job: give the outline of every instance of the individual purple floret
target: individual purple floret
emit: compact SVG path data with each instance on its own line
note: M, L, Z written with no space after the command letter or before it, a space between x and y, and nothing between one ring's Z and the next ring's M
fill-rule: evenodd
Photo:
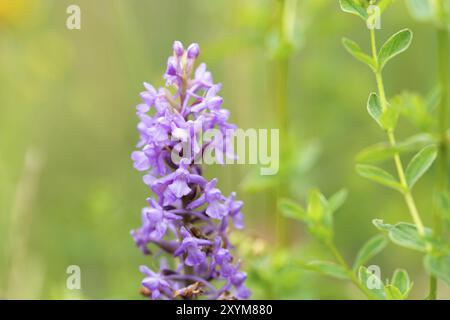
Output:
M233 257L231 244L229 239L230 221L237 230L243 228L242 202L235 200L235 192L226 198L217 187L217 179L208 180L204 178L198 159L202 159L208 147L214 147L215 159L222 164L225 157L234 157L229 147L231 140L228 133L236 127L228 122L229 111L222 108L223 98L217 95L222 85L213 83L212 75L202 63L194 71L194 64L200 53L199 45L193 43L185 50L181 42L175 41L173 45L173 54L168 60L165 75L166 86L157 90L150 84L144 83L145 91L140 94L142 101L136 108L140 121L137 127L141 139L131 157L137 170L145 173L143 180L157 198L147 198L148 206L142 209L142 226L130 233L143 254L168 255L172 257L170 266L161 258L159 270L154 271L143 265L140 269L144 276L141 292L152 299L193 299L197 298L218 299L248 299L251 293L245 286L246 274L240 270L241 263ZM201 133L213 129L218 131L224 138L201 141Z

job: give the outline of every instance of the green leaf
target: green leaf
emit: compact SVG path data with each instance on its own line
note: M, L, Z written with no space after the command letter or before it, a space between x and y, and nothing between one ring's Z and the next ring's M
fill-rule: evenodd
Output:
M367 109L372 118L378 123L381 128L387 131L392 130L395 128L398 118L399 113L397 108L392 107L388 107L383 110L381 104L379 97L376 93L371 93L368 100L367 105Z
M376 163L384 161L392 158L397 153L399 148L393 147L388 143L382 142L367 147L359 152L355 158L355 161L359 163Z
M349 276L345 269L341 266L335 263L326 261L313 261L303 264L299 265L304 269L305 269L313 271L330 276L335 278L342 279L349 279Z
M382 300L386 299L386 295L384 291L384 286L382 282L379 277L375 274L369 271L366 267L362 266L359 268L358 275L360 283L374 294L377 298Z
M328 203L325 197L321 193L318 189L312 189L309 194L309 199L307 212L309 221L308 226L309 232L320 241L326 241L331 239L333 235L332 220L332 215L326 210Z
M382 169L371 165L358 164L356 167L358 174L366 178L374 181L380 184L394 189L399 191L403 193L404 189L402 185L390 174Z
M415 225L408 223L397 223L389 232L389 237L391 241L401 246L415 250L421 251L423 252L427 251L427 243L419 234Z
M386 295L386 299L389 300L404 300L404 297L400 291L397 287L391 284L390 284L386 286L385 285L384 291Z
M347 13L353 14L358 16L364 20L365 20L369 17L368 16L366 8L361 5L361 4L354 0L341 0L339 1L341 9L341 10Z
M437 156L437 150L436 146L432 145L424 148L415 155L410 162L407 167L406 172L406 178L409 188L412 189L414 185L420 178L430 167L436 158Z
M363 246L358 252L353 265L353 270L357 270L360 266L364 264L372 258L383 250L386 246L388 242L384 235L376 235L366 242Z
M308 222L309 220L308 216L306 212L301 206L294 202L290 200L286 199L282 199L280 202L279 207L284 216L298 220L305 222Z
M345 202L347 198L348 194L347 190L343 189L337 192L329 198L327 208L331 215L332 214L338 210Z
M378 57L380 70L382 70L389 60L390 60L397 55L403 52L410 46L413 36L412 31L408 29L405 29L398 32L389 38L382 47L379 53Z
M376 93L371 93L368 100L367 104L367 108L368 112L373 119L383 128L383 126L380 119L383 113L379 98L378 97Z
M345 202L347 198L347 190L343 189L333 194L328 201L324 200L322 200L322 201L324 208L324 215L322 221L323 226L331 230L333 229L333 215Z
M382 220L376 219L372 222L378 229L382 231L387 232L390 240L394 243L400 246L419 251L423 252L427 252L429 244L424 238L420 236L415 225L409 223L401 222L394 225L384 224ZM425 232L427 237L431 236L431 230L426 227Z
M405 299L407 298L412 288L413 284L410 280L409 276L406 270L402 269L396 269L392 278L391 283L394 286L399 290L404 300Z
M450 254L427 254L424 259L425 269L431 274L443 280L450 285Z
M353 57L369 66L371 69L375 71L376 69L375 63L372 57L363 52L359 45L357 43L352 40L345 38L343 38L342 43L345 48Z
M396 146L391 146L388 142L383 142L375 144L364 149L359 152L355 159L357 163L376 163L381 162L387 160L391 160L396 153L400 154L414 151L418 150L427 144L435 142L432 136L428 134L418 134L413 136L412 136L402 142L398 142Z
M322 221L322 220L324 216L324 206L325 208L327 202L325 198L318 189L314 189L309 192L308 212L308 216L314 221L318 222Z

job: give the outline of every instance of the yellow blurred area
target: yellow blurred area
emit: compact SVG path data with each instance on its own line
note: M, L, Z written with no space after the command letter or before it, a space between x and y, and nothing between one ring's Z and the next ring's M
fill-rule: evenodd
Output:
M33 6L35 6L38 1L16 0L0 0L0 23L15 23L20 20L25 18L29 13Z

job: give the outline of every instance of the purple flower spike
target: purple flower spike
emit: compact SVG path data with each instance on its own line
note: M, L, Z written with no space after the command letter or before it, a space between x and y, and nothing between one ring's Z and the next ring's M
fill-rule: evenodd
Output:
M144 83L145 90L140 94L142 101L136 108L139 121L137 128L140 136L136 151L131 154L134 167L139 171L144 171L143 181L157 197L147 199L149 205L141 211L142 226L130 233L138 247L145 255L154 254L158 257L162 251L169 254L175 262L173 270L166 264L162 262L158 273L142 265L140 269L145 276L142 283L141 293L152 299L195 299L201 297L208 299L248 299L251 293L245 286L246 274L240 270L240 262L234 258L229 237L229 220L237 230L243 226L242 202L237 200L234 191L227 199L217 187L218 179L206 180L202 173L202 168L194 161L201 156L206 145L217 147L217 156L223 157L232 141L228 136L224 140L225 147L216 140L203 141L204 145L200 145L199 133L204 130L215 129L223 133L236 127L228 122L229 111L222 108L223 98L218 95L221 88L221 84L214 84L212 76L203 62L194 70L194 65L200 51L198 44L190 44L186 50L181 42L175 41L173 45L173 55L168 59L165 73L166 87L157 89L148 83ZM188 144L192 152L186 154L180 144ZM181 161L174 161L173 154L181 156ZM236 155L226 153L227 157L232 158Z

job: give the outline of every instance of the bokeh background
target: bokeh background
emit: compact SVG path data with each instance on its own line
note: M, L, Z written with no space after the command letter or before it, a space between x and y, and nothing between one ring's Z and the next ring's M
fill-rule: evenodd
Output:
M135 109L144 80L159 87L173 40L200 43L202 61L206 62L215 79L223 84L224 106L231 110L231 120L242 128L278 128L280 113L277 102L277 70L280 66L277 50L277 0L166 0L0 0L0 298L26 298L139 299L140 264L152 265L151 258L142 256L128 233L140 225L140 212L148 193L139 173L133 169L130 155L137 141ZM377 233L370 220L382 217L386 222L410 221L407 210L399 194L360 178L354 171L354 157L363 147L384 140L384 135L366 113L365 104L368 94L376 88L370 69L350 57L341 46L341 37L348 36L368 47L368 33L363 22L340 11L336 0L302 0L291 7L290 46L282 55L287 67L287 126L291 139L289 149L295 156L291 182L284 184L282 193L303 202L308 188L319 187L327 196L345 186L349 192L348 201L336 216L336 242L350 262L364 241ZM257 166L227 166L206 168L208 177L217 176L225 194L235 189L245 202L246 229L235 236L255 298L281 299L286 298L363 298L350 284L301 271L292 261L296 259L329 258L325 250L312 239L300 224L290 220L289 246L282 248L274 246L275 192L271 182L257 177ZM397 0L383 17L380 40L405 27L411 28L415 35L411 48L385 70L385 79L389 97L408 89L425 94L436 85L436 44L432 25L412 20L403 1ZM381 266L382 278L390 277L396 267L406 268L415 284L412 298L423 298L428 287L420 255L390 244L372 263ZM433 174L433 170L416 187L414 194L426 223L431 223L431 193ZM79 264L82 272L82 291L66 290L66 267ZM81 30L68 30L66 9L72 3L81 7ZM398 137L405 137L417 131L408 121L401 120ZM449 288L441 284L439 296L450 298Z

